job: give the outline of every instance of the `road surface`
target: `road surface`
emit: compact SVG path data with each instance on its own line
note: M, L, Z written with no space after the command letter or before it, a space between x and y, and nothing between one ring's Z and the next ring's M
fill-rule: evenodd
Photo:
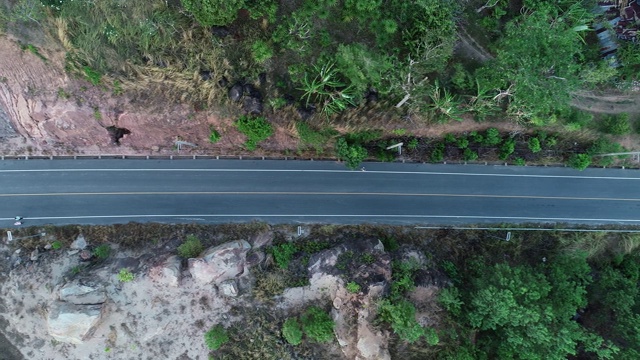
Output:
M581 172L567 168L379 163L364 164L366 171L353 171L336 162L220 160L0 160L0 220L10 227L16 214L25 217L25 225L47 224L107 224L131 222L206 223L241 222L257 220L273 223L381 223L405 225L453 225L483 223L521 223L525 222L640 225L640 170L591 169Z

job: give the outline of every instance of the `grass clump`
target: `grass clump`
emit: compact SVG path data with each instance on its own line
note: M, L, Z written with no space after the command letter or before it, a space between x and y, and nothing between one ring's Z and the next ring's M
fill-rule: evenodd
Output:
M83 71L86 78L89 82L95 86L99 85L101 82L102 74L88 66L83 66Z
M296 122L296 129L299 137L302 144L308 145L314 148L317 153L321 153L324 147L329 141L333 137L339 133L330 127L320 130L313 129L311 126L304 122Z
M122 268L119 272L117 276L119 281L125 283L130 282L134 280L134 274L129 270L125 268Z
M304 314L300 318L304 332L308 338L317 342L329 342L333 337L334 322L326 312L316 306L312 306L306 310Z
M614 135L625 135L631 133L631 126L629 120L629 115L625 113L615 115L611 115L604 118L601 124L601 130L606 133Z
M177 249L180 256L184 258L194 258L200 255L204 249L203 245L199 239L193 235L188 235L186 239Z
M107 244L102 244L94 249L93 254L95 256L99 259L103 260L109 257L111 252L111 247Z
M294 345L299 345L302 341L303 334L301 326L297 318L288 318L283 325L282 329L282 333L285 339L289 344Z
M276 245L271 248L271 252L278 267L282 269L287 269L291 260L293 256L297 251L297 249L295 245L291 243L285 243L283 244Z
M258 143L273 135L273 126L263 117L252 118L247 116L242 116L234 123L240 132L247 136L245 144L246 149L252 151L256 149Z
M210 130L209 142L213 144L216 143L221 139L221 135L220 134L216 129L212 127Z
M58 250L62 248L62 242L61 242L57 240L51 244L51 248L54 250Z
M217 350L223 345L231 340L230 339L225 329L220 324L216 324L218 325L213 326L209 331L205 333L205 342L209 349L213 350Z
M347 291L351 293L356 293L360 292L361 288L361 286L355 282L352 281L347 283L346 286Z

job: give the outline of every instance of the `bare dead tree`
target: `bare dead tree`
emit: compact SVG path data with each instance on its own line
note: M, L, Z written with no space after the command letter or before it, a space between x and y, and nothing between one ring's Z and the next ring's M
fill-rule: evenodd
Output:
M487 0L487 2L481 7L476 10L477 13L479 13L486 9L491 8L497 5L500 0L493 0L493 2L492 4L492 0Z

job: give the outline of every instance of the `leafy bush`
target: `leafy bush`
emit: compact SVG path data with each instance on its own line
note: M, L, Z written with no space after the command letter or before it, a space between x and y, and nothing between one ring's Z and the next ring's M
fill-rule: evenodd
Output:
M483 144L484 142L484 136L476 131L472 131L470 134L470 137L474 143Z
M251 48L253 58L256 62L261 63L273 57L273 50L271 46L266 42L262 40L256 40L253 44Z
M252 118L247 116L242 116L234 123L240 132L247 136L247 139L244 146L249 150L255 150L258 143L270 137L273 133L273 126L263 117Z
M209 331L205 333L205 342L209 349L214 350L218 350L219 348L230 340L226 330L219 324L212 327Z
M591 163L591 156L587 154L575 154L570 157L570 158L568 162L569 166L575 169L582 170L586 169Z
M431 328L427 328L424 335L427 342L430 346L433 346L438 345L439 341L439 337L435 329Z
M245 0L181 0L183 6L188 12L192 13L197 21L203 26L211 26L216 25L221 26L229 24L235 20L240 9L244 7Z
M456 136L450 133L446 133L444 137L445 142L450 143L456 143L457 141Z
M190 258L195 258L199 256L203 252L204 248L201 242L198 238L193 235L188 235L185 240L177 249L180 256L187 259Z
M348 144L345 138L338 138L336 142L336 150L338 158L346 162L346 166L351 169L357 168L362 161L368 156L367 150L363 147L359 145L355 144Z
M391 302L390 300L386 299L381 301L379 308L379 315L382 320L390 324L394 332L403 340L412 343L418 340L425 334L425 330L417 321L415 317L416 310L414 305L408 301L403 299L398 301Z
M283 325L282 333L287 342L292 345L299 345L302 341L303 332L302 331L301 326L297 318L288 318Z
M412 151L417 149L419 143L417 138L413 138L408 142L407 147L407 149Z
M444 307L451 315L457 316L461 314L462 307L463 303L460 298L461 297L459 289L454 286L450 286L441 290L438 295L438 303Z
M617 115L611 115L604 118L601 124L601 130L606 133L616 135L623 135L628 134L632 131L629 119L629 115L625 113Z
M211 129L210 127L210 132L209 141L212 143L216 143L220 140L221 136L219 132L215 129L212 127Z
M302 326L307 337L318 342L329 342L333 337L334 322L328 314L318 307L312 306L306 310L304 314L301 317Z
M526 163L524 158L518 157L514 159L514 163L519 166L524 166Z
M134 274L129 270L125 268L122 268L119 272L117 276L118 280L121 282L130 282L134 280Z
M94 249L93 254L95 256L100 259L105 259L109 257L111 252L111 247L107 244L102 244Z
M396 250L400 247L399 246L397 239L394 237L384 237L380 239L380 240L384 246L384 250L387 252L391 252Z
M495 128L490 128L486 130L486 131L483 144L489 146L494 146L499 144L502 142L502 138L500 135L499 131Z
M58 250L62 248L62 244L61 242L56 240L57 241L55 241L51 244L51 248L54 250Z
M347 291L351 293L356 293L360 292L361 288L361 286L355 282L352 281L347 283L346 286Z
M270 251L274 257L274 259L279 268L283 269L287 269L291 260L293 256L297 251L297 249L295 245L291 243L285 243L273 246Z
M444 148L445 148L444 144L440 143L433 150L430 155L430 161L435 163L444 161Z
M460 137L456 142L456 146L460 149L462 150L467 148L469 145L469 140L465 137Z
M528 145L529 149L534 153L540 152L542 150L541 146L540 141L537 137L533 137L529 139Z
M466 161L474 161L478 159L478 157L479 157L477 152L472 150L468 148L466 148L463 154L463 160Z
M507 139L501 147L500 150L499 158L502 160L506 160L515 150L515 140L511 138Z

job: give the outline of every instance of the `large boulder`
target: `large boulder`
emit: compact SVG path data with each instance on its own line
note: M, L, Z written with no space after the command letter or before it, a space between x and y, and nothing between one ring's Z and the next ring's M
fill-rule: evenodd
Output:
M76 250L82 250L86 248L87 247L87 243L85 238L81 233L72 243L70 246L71 249Z
M88 281L80 280L76 280L66 284L59 290L59 296L60 300L77 305L91 305L104 303L107 299L105 288L103 285L98 284Z
M62 342L76 344L81 344L91 333L94 328L100 321L102 314L102 305L78 305L59 301L55 301L50 308L47 319L48 333L56 340Z
M214 283L218 284L226 280L245 275L248 271L246 264L246 256L251 247L247 241L243 240L238 240L207 249L199 259L188 259L189 271L193 278L198 282L204 284Z

